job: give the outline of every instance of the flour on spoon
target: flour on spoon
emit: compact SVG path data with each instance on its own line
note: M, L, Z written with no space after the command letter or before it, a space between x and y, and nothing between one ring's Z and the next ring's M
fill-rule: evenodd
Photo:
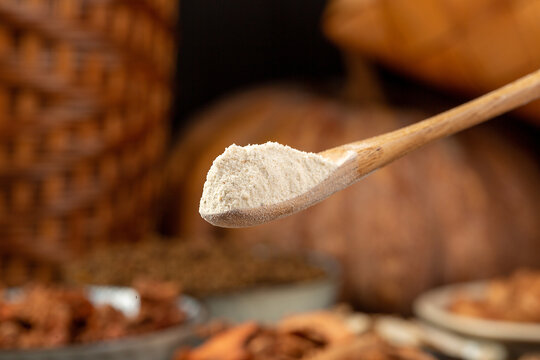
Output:
M203 214L217 214L236 209L247 209L270 205L288 200L304 193L327 178L339 165L317 154L304 152L273 142L268 142L260 145L250 145L242 147L234 144L226 148L225 152L215 159L208 173L200 203L199 212Z

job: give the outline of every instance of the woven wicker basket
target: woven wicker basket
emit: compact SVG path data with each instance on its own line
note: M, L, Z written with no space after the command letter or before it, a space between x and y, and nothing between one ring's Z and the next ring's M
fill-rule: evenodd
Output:
M343 49L350 58L367 56L431 84L471 96L486 92L540 68L540 0L332 0L326 10L324 28L327 35ZM540 125L540 102L536 101L523 109L522 114L528 115ZM356 61L352 60L348 62L354 66Z
M0 7L0 280L12 285L30 278L51 276L53 264L100 244L122 238L135 239L149 227L151 210L159 185L158 169L166 141L170 94L170 81L174 58L174 29L176 0L2 0Z

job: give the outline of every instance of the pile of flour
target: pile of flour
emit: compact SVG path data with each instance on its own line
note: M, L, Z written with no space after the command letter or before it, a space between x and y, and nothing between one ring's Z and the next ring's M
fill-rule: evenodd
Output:
M214 214L236 209L245 209L278 203L295 197L305 192L328 177L339 165L316 154L304 152L273 142L269 142L261 145L238 146L233 144L226 149L224 153L215 159L208 173L200 203L199 212L203 214Z

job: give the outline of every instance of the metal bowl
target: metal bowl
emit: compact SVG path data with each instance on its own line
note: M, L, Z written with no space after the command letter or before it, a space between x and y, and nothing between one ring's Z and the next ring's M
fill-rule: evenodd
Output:
M318 267L323 269L326 275L319 279L283 285L263 286L227 293L204 297L202 301L212 317L222 319L226 319L233 322L255 321L263 323L273 323L287 315L323 309L332 306L335 302L341 282L341 274L340 267L336 260L326 255L318 254L309 254L308 261Z
M180 346L193 344L196 339L193 328L207 319L207 314L201 305L193 298L183 295L178 301L178 305L187 315L187 320L180 325L143 335L123 338L122 339L47 349L11 350L0 351L0 359L19 360L129 360L170 360L174 350ZM121 287L95 286L88 286L88 295L93 304L110 304L128 316L133 316L139 312L139 298L133 289Z

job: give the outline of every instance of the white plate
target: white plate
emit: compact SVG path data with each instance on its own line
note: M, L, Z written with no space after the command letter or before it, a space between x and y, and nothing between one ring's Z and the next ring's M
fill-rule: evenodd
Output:
M487 282L475 282L473 283L459 284L447 286L429 291L420 296L414 303L414 311L417 316L427 321L442 327L465 335L483 338L492 340L510 342L540 342L540 323L523 323L492 320L471 317L455 314L447 309L457 294L464 294L473 298L480 298L486 289Z

